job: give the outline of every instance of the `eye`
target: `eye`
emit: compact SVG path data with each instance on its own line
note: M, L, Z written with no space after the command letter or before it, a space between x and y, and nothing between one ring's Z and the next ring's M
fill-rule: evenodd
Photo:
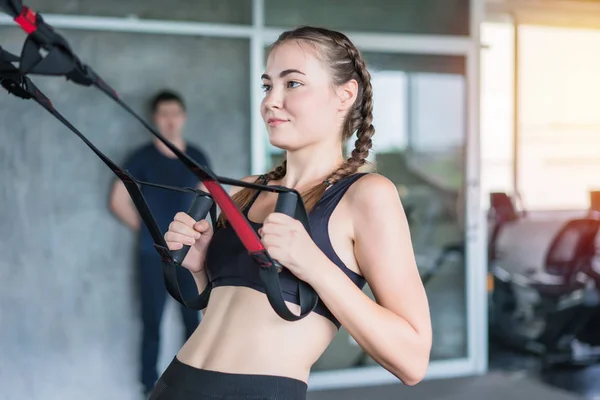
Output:
M299 86L302 85L298 82L294 81L289 81L288 83L288 87L290 88L294 88Z
M265 92L266 92L270 90L271 86L266 84L262 84L261 87L264 93Z

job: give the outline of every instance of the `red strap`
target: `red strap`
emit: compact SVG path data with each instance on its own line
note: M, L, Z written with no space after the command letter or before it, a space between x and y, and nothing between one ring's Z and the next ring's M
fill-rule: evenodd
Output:
M228 195L218 183L211 180L205 180L203 183L206 187L229 221L246 249L250 252L259 252L265 250L256 233L245 219L242 213L237 208L235 204Z
M30 34L37 30L36 15L35 11L23 5L22 9L21 14L17 16L14 20L22 27L24 31Z

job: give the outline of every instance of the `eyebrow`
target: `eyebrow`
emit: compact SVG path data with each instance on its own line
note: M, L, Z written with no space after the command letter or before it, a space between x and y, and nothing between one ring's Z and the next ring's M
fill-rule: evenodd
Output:
M290 74L295 73L305 75L304 73L296 69L285 69L287 70L283 70L279 75L279 77L283 77ZM267 74L263 74L260 79L264 79L269 80L272 78Z

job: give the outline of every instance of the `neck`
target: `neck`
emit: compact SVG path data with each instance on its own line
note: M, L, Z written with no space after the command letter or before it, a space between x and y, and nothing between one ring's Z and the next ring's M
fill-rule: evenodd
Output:
M154 139L154 144L160 153L170 158L176 158L176 156L163 142L158 139ZM185 153L186 144L182 137L177 138L168 140L179 150Z
M299 189L312 186L321 182L344 163L344 157L339 143L335 143L330 146L321 146L314 148L306 148L299 151L287 151L287 157L286 174L281 183L282 185L290 188Z

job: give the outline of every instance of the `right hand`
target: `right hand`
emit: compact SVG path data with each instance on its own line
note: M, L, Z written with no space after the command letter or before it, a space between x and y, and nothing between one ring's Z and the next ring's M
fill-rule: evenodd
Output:
M181 249L185 244L191 247L181 265L193 273L200 273L204 268L204 260L208 246L212 238L213 232L210 223L206 220L194 221L194 219L185 212L178 212L175 216L164 236L168 249L172 251Z

